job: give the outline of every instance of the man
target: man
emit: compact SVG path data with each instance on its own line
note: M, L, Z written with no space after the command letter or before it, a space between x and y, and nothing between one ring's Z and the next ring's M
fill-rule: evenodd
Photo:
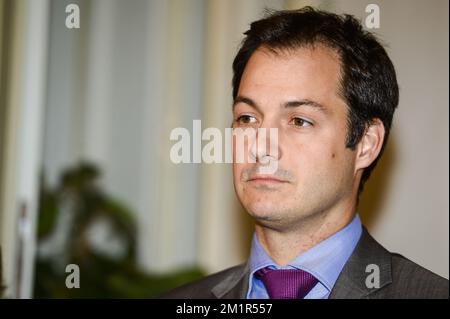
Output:
M233 128L277 128L278 140L276 152L251 144L247 155L256 160L233 164L234 186L239 199L244 207L255 220L255 228L250 257L247 263L223 271L177 289L164 297L171 298L444 298L448 298L448 281L417 265L400 255L389 252L374 240L362 225L356 211L360 192L382 153L388 137L394 111L398 104L398 87L394 68L384 49L371 34L365 32L354 18L315 10L309 7L300 10L276 12L252 24L233 63ZM262 163L277 162L277 170L272 174L261 173Z

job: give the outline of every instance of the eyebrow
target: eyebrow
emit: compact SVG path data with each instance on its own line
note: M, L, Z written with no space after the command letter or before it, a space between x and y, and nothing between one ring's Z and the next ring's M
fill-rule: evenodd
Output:
M293 108L303 106L310 106L320 111L325 112L327 111L326 107L319 103L308 99L301 99L299 100L289 101L283 104L285 108Z
M246 104L258 110L258 111L260 110L256 102L249 98L244 96L238 96L234 99L233 104L233 110L237 104L242 103Z
M281 104L285 108L293 108L303 106L310 106L324 112L326 111L326 107L319 103L308 99L300 99L298 100L294 100L283 103ZM239 103L243 103L248 105L258 110L260 110L260 109L255 101L254 101L250 98L243 96L237 96L234 101L233 104L233 109Z

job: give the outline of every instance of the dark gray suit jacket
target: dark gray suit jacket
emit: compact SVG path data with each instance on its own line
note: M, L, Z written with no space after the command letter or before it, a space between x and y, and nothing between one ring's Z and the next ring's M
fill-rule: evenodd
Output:
M355 299L413 298L449 298L449 284L447 280L425 269L400 255L388 251L372 238L364 227L361 237L354 251L345 265L332 290L329 299L342 299L346 298ZM161 298L199 299L222 298L245 299L248 288L249 269L245 263L228 269L175 289ZM379 288L367 288L366 279L370 274L365 271L368 264L374 264L379 266L380 273Z

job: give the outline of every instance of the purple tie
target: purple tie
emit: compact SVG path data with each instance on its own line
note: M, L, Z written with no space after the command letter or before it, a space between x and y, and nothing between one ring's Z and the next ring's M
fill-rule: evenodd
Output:
M279 270L266 267L257 271L256 276L262 280L271 299L303 299L317 283L318 281L314 276L307 272L299 269L283 269Z

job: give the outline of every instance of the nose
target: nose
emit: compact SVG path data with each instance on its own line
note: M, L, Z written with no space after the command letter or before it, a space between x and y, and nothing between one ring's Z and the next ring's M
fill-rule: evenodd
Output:
M254 140L250 142L249 153L250 160L265 165L269 164L271 162L280 160L282 155L278 137L278 128L274 126L271 127L266 126L257 128Z

